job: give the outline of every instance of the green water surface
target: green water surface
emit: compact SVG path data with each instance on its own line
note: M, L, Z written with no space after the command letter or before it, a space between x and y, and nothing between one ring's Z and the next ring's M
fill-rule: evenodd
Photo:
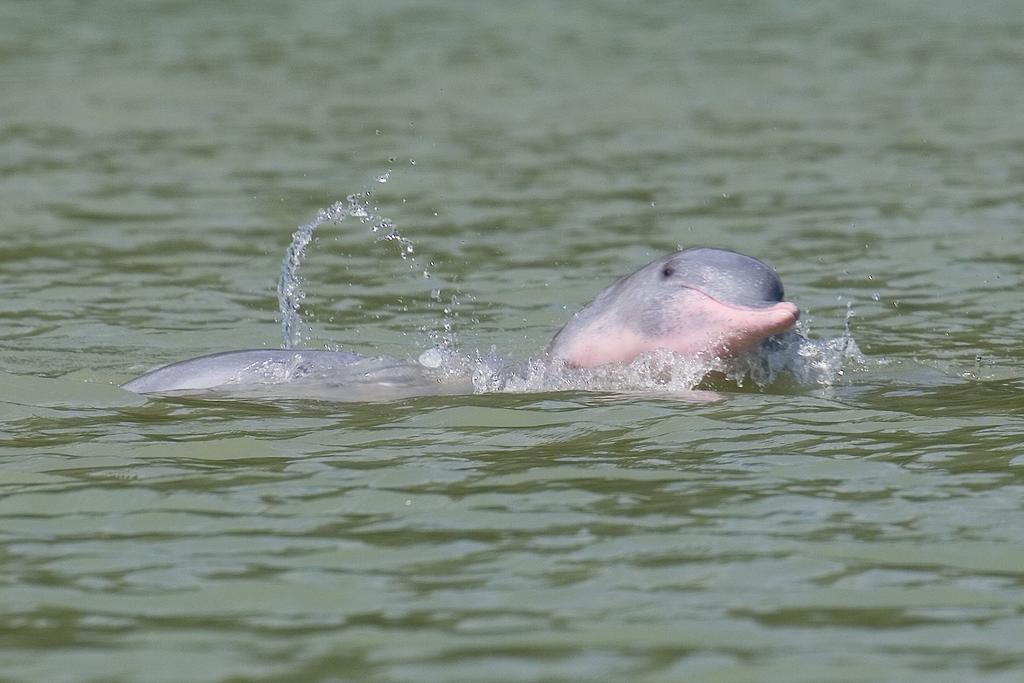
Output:
M402 2L7 1L0 5L0 680L40 681L1024 681L1024 312L1024 19L1019 2ZM355 220L322 228L303 268L313 343L414 358L450 309L461 348L522 358L539 351L563 320L606 282L677 246L708 245L744 251L776 266L814 337L838 337L850 305L853 336L869 360L831 387L732 387L715 403L579 392L431 397L387 403L146 399L116 387L151 366L213 351L278 345L274 286L291 231L331 203L363 188L417 249L410 261Z

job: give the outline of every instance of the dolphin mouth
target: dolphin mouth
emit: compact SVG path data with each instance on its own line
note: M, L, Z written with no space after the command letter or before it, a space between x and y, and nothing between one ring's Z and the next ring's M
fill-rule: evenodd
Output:
M684 288L690 291L685 305L688 315L701 322L696 329L689 327L682 328L674 339L666 345L674 350L698 355L709 354L720 357L731 357L755 347L768 338L790 330L800 318L800 308L790 301L768 301L760 300L751 302L725 301L701 288L690 285Z
M727 300L710 292L704 287L688 284L682 284L679 288L693 291L724 307L739 310L762 310L771 309L782 304L792 307L795 311L794 324L800 315L800 310L797 305L784 299L768 300L762 298L750 297L749 299L736 297L732 300Z

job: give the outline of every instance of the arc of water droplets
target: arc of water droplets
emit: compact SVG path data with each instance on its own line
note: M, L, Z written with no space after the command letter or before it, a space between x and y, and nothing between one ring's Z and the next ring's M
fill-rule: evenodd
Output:
M402 259L415 261L413 243L398 233L390 219L380 216L369 203L372 193L366 191L348 195L345 201L339 201L326 208L319 210L313 221L301 226L295 231L282 263L277 290L280 314L283 347L289 349L298 347L304 335L308 334L308 326L303 323L300 312L301 305L305 295L298 274L298 269L317 227L328 221L337 223L349 216L355 217L362 223L371 223L373 233L384 232L376 238L397 241ZM390 171L377 178L377 182L386 183L390 175Z

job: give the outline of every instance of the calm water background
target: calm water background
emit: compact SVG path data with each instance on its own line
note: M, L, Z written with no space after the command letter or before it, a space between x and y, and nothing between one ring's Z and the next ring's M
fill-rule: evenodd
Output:
M1024 321L1020 295L1024 265L1024 19L1018 2L302 2L10 2L0 4L0 677L17 681L412 680L1019 681L1024 674ZM692 406L660 397L577 393L435 397L384 404L142 399L115 386L153 365L216 350L277 345L275 278L292 230L324 205L371 186L378 206L418 248L412 263L355 221L322 229L303 269L316 343L409 357L425 348L453 294L460 346L524 357L539 350L569 313L613 277L681 244L741 249L775 265L819 338L839 335L849 301L855 339L872 361L833 387L734 388L719 402Z

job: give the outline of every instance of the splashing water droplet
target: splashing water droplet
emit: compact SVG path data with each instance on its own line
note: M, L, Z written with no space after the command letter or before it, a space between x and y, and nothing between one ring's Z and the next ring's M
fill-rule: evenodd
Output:
M313 221L299 227L293 234L291 243L282 262L280 277L278 283L278 296L283 344L284 348L298 348L311 331L302 318L299 310L306 296L297 272L309 245L313 242L313 234L317 227L328 221L338 223L351 215L369 227L377 241L387 240L397 243L399 257L408 262L410 270L417 270L414 244L397 231L392 221L380 215L377 207L371 205L372 191L366 190L348 195L344 202L338 202L318 211ZM429 336L432 341L446 353L452 353L457 344L451 319L458 317L454 309L458 304L457 297L451 296L451 307L445 310L443 318L435 322ZM382 183L387 182L392 172L390 169L374 179ZM431 290L431 299L439 303L441 299L441 288ZM425 280L431 278L431 270L419 270ZM401 305L398 310L407 311L409 306Z
M303 322L299 312L305 295L297 272L308 247L313 240L314 231L322 224L328 222L339 223L349 216L355 217L362 223L371 222L373 232L383 229L388 231L387 239L397 239L404 243L412 244L396 233L392 221L379 215L368 205L372 194L369 190L357 193L349 194L344 202L338 202L318 211L313 221L301 226L295 231L282 263L278 286L278 297L283 343L283 348L295 348L300 345L304 336L308 335L309 327ZM376 178L378 182L386 182L390 175L390 170Z

